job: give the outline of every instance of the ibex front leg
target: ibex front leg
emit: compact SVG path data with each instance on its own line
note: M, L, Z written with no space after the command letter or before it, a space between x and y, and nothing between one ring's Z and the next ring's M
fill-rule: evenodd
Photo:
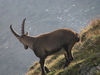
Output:
M45 69L46 73L49 73L50 71L45 65Z
M45 60L45 58L40 58L40 64L42 72L42 74L40 75L46 75L45 72L44 64Z

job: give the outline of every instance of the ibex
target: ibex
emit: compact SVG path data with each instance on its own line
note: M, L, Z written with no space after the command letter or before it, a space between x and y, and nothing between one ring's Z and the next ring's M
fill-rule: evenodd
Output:
M36 56L40 58L40 62L39 62L41 66L42 74L43 75L47 75L45 74L49 72L50 72L48 68L45 66L44 65L45 59L46 57L59 51L60 51L63 47L65 51L67 54L67 58L65 54L66 63L65 66L66 68L73 59L73 57L71 51L72 48L76 42L79 42L80 38L78 34L70 29L64 28L65 29L60 29L47 33L37 36L33 37L35 36L29 36L27 32L25 35L24 30L24 26L26 18L25 18L22 23L21 32L21 36L16 33L12 28L12 25L10 25L11 32L13 33L15 37L17 37L19 41L23 44L25 49L28 49L28 47L33 50ZM46 70L46 73L45 72Z

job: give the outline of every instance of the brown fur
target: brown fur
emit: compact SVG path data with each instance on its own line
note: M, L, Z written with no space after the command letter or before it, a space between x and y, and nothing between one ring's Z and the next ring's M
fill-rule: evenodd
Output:
M35 53L38 57L42 57L40 56L45 55L47 56L51 54L59 51L60 49L61 51L61 47L62 49L64 45L67 45L71 43L76 43L78 38L77 37L75 32L69 29L60 29L56 30L52 32L40 35L41 36L36 37L33 47L33 49Z
M10 26L10 28L12 32L15 36L19 36L19 37L17 37L22 44L23 44L25 49L28 49L28 47L33 50L36 56L40 58L40 63L42 71L42 75L45 75L45 71L44 71L45 69L48 74L49 71L47 67L44 67L45 58L50 55L55 53L59 51L63 48L64 48L66 52L68 57L67 58L65 57L66 58L66 62L65 67L69 65L69 63L73 60L73 56L72 55L71 50L75 43L79 41L79 35L75 32L71 30L66 28L64 29L60 29L47 33L40 35L36 37L29 36L26 34L20 36L12 29L12 26ZM24 24L25 20L25 18L23 21ZM23 31L24 33L24 28ZM66 56L65 53L64 55ZM23 23L22 25L24 25Z

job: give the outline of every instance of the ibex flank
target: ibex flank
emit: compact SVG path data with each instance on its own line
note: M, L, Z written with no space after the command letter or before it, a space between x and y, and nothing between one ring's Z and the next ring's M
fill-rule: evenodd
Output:
M26 18L25 18L22 23L21 31L21 35L17 34L12 28L12 25L10 25L11 32L12 32L17 39L23 44L25 49L29 49L28 48L32 49L36 56L40 58L40 62L42 73L41 75L47 75L45 74L50 72L48 68L45 66L44 67L45 58L48 56L60 51L63 47L64 49L66 53L66 54L64 53L66 61L66 63L64 67L66 67L70 64L73 59L73 57L71 51L72 48L76 42L79 42L80 38L78 34L70 29L64 28L65 29L60 29L47 33L37 36L33 37L35 36L29 36L27 31L27 33L24 32L24 26Z

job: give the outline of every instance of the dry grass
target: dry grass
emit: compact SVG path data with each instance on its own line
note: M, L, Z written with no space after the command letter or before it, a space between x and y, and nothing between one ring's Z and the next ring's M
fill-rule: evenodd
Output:
M96 54L100 54L100 50L99 52L100 48L100 19L93 19L90 23L88 27L87 27L83 30L82 30L80 34L82 43L80 44L76 44L73 49L74 60L65 71L64 69L63 71L62 66L65 64L64 55L53 55L47 58L46 60L46 64L51 71L48 75L81 75L83 71L84 73L84 75L86 75L87 71L86 70L85 72L85 68L89 68L87 67L91 66L90 68L94 66L97 66L100 62L100 56ZM32 67L31 65L29 72L25 75L40 75L41 69L40 71L40 66L38 62L36 62ZM98 75L100 74L100 73L99 71ZM81 70L83 70L84 68L84 71Z
M87 26L89 27L87 27L83 30L82 30L80 34L81 38L81 41L85 41L85 40L89 38L87 37L91 37L91 36L100 34L100 19L93 19L93 20L89 22L91 23Z

